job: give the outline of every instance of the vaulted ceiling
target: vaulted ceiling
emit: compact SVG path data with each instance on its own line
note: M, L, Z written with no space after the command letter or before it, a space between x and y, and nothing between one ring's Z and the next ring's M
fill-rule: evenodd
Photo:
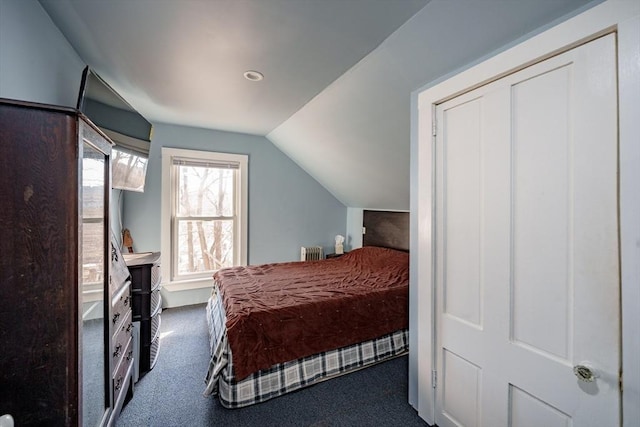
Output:
M562 17L597 3L584 0L149 0L110 1L96 0L40 0L41 4L83 60L150 121L264 135L347 206L386 209L409 209L410 92L470 63ZM250 69L264 74L262 82L247 81L242 74Z

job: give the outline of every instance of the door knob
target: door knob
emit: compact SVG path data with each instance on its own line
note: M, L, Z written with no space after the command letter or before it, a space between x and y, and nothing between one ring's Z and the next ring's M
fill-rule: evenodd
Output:
M594 382L597 376L594 371L590 366L583 364L579 364L573 367L573 371L575 375L580 381L587 382Z
M9 414L5 414L5 415L0 416L0 427L14 427L14 421L13 417Z

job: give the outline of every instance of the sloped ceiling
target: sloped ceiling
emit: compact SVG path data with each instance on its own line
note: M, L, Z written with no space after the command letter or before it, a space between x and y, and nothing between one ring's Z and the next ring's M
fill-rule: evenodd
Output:
M585 0L306 0L133 0L116 2L100 0L38 0L81 57L150 121L264 135L347 206L384 209L409 209L409 149L410 93L418 88L588 4ZM245 70L259 70L266 76L262 82L249 82L241 76Z
M410 100L411 92L485 55L583 5L585 1L443 1L433 0L369 55L268 135L269 139L349 207L409 210Z

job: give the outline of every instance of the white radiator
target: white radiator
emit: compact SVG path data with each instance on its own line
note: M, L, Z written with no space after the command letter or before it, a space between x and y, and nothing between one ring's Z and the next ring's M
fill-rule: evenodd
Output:
M301 261L305 261L320 260L324 259L323 247L319 246L311 246L307 247L301 247Z

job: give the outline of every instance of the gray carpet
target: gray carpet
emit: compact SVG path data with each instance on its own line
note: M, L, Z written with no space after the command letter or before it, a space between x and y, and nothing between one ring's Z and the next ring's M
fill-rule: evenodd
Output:
M209 358L204 304L164 310L162 314L160 354L156 366L136 383L133 399L124 407L116 426L292 426L324 427L335 426L427 426L407 402L407 356L402 357L285 395L257 405L239 409L227 409L221 406L216 398L202 396Z

